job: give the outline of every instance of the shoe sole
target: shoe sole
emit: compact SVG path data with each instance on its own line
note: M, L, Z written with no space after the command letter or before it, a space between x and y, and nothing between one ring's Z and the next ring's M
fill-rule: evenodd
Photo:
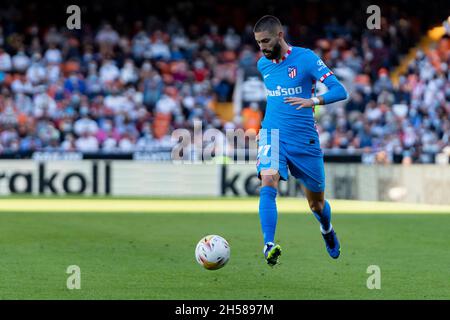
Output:
M273 266L277 264L278 257L281 255L281 247L278 245L276 245L269 253L267 259L266 259L268 264L271 266Z

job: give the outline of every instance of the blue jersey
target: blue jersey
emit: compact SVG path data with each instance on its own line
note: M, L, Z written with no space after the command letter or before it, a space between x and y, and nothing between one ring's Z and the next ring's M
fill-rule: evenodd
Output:
M279 140L287 144L291 144L299 146L310 143L312 139L316 141L315 143L319 150L318 133L315 126L314 112L313 108L302 108L296 111L297 105L294 106L283 102L285 97L293 97L310 98L314 95L315 83L318 80L322 82L333 74L323 62L312 50L299 47L292 47L281 61L270 60L263 56L259 60L257 64L257 68L262 75L266 89L267 101L266 112L262 124L262 129L279 129Z

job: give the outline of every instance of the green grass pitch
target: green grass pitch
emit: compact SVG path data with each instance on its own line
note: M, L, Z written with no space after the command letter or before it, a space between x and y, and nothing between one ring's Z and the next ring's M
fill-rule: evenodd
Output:
M0 206L0 299L287 299L450 299L450 209L415 206L415 211L408 206L386 207L353 202L331 201L335 208L333 223L342 243L341 257L334 261L327 255L317 221L307 210L303 199L279 199L280 210L276 238L283 250L279 265L273 268L266 265L262 255L262 239L257 211L258 198L217 200L211 199L145 199L92 200L79 198L55 200L51 199L1 198ZM226 238L231 246L231 259L223 269L212 271L204 270L194 259L195 244L206 234L218 234ZM378 265L381 270L381 290L370 290L365 286L369 275L366 268L371 265ZM81 268L81 290L69 290L66 286L68 275L66 270L72 264Z

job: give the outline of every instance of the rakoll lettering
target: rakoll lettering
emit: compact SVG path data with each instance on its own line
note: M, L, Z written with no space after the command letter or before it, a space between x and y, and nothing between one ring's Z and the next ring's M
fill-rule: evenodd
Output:
M62 194L99 194L99 166L97 162L93 162L91 170L87 173L75 170L64 172L50 169L48 164L44 163L38 163L36 170L12 171L0 172L0 186L2 186L0 193L5 193L4 189L5 185L10 194L51 194L55 195ZM112 181L111 176L111 166L108 161L104 167L104 190L103 194L110 194Z

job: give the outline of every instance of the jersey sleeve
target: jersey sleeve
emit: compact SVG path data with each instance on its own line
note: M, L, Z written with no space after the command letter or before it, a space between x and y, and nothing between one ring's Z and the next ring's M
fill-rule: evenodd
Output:
M308 59L309 68L312 78L319 81L323 83L327 86L328 90L325 94L321 95L325 104L333 103L334 102L347 99L348 98L348 94L345 88L339 81L333 73L325 64L314 52L310 50L309 61Z
M262 67L262 62L261 57L257 62L256 67L257 65L257 70L258 70L260 74L262 74L261 65Z
M309 71L312 77L316 80L321 81L319 82L324 82L325 79L332 75L333 75L333 73L325 64L320 57L319 57L311 50L309 50L308 60Z

